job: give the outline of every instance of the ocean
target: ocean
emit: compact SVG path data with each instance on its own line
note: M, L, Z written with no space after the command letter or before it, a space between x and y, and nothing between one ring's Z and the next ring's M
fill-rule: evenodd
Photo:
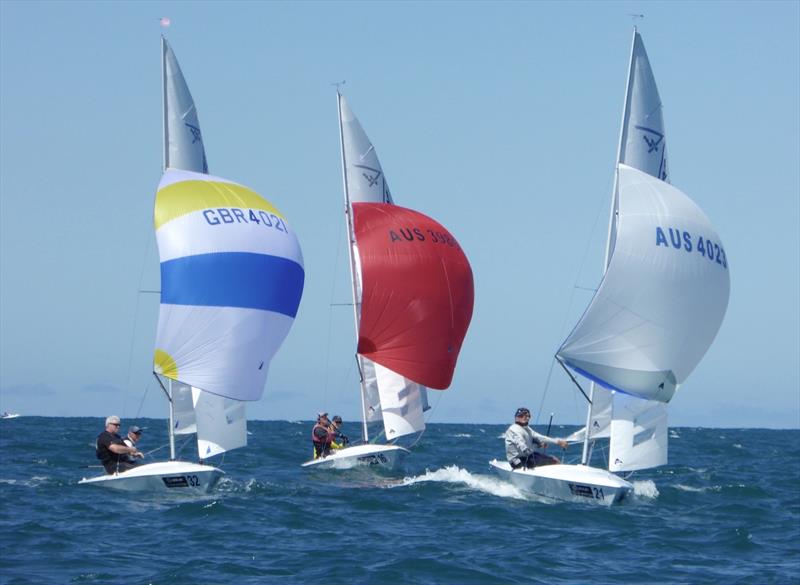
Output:
M79 479L98 474L92 445L104 422L98 418L23 417L0 421L0 584L122 583L131 584L287 583L372 584L610 583L767 584L797 583L800 576L800 430L670 428L669 465L633 475L634 497L611 509L571 503L548 503L524 495L492 474L487 461L502 456L504 425L430 424L400 472L380 474L372 470L308 471L299 467L310 456L310 422L249 421L249 446L228 453L220 465L227 473L214 493L200 497L130 495L94 486L76 485ZM153 419L124 420L147 428L139 447L146 452L166 444L166 421ZM344 432L357 437L358 424L346 421ZM580 456L575 445L565 454L569 463ZM563 436L574 428L555 427L551 434ZM184 459L191 459L191 445L186 445ZM148 459L164 458L163 448Z

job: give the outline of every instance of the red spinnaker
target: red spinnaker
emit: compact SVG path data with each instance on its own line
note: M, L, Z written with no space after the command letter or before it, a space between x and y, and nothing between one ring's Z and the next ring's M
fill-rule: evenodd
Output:
M473 277L469 262L454 237L438 222L416 211L386 203L353 203L354 227L362 271L362 298L358 353L428 388L445 389L450 385L459 353L471 319L474 299Z

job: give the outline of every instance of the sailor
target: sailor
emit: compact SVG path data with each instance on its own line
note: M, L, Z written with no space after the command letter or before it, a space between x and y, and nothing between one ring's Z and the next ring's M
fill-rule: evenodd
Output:
M349 438L340 431L340 429L343 423L341 416L335 414L332 420L330 429L334 436L331 445L332 449L343 449L349 442Z
M130 469L134 465L123 460L123 455L129 455L136 457L143 458L144 456L135 446L131 447L124 444L123 440L118 433L121 422L119 416L111 415L106 418L105 425L105 430L98 435L96 442L96 456L102 462L103 466L108 474L112 474Z
M143 429L134 425L129 427L127 435L123 440L123 442L126 446L136 448L136 446L141 437ZM122 456L124 461L133 465L137 465L141 461L137 461L135 457L129 454L127 454Z
M317 421L312 430L312 441L314 449L314 459L327 456L332 452L332 446L335 436L334 432L331 430L332 426L326 411L318 413Z
M552 438L534 431L529 425L531 414L528 408L520 407L515 414L515 422L506 431L504 435L507 459L513 469L523 467L532 468L538 466L560 463L557 458L538 452L535 448L545 449L549 443L556 443L565 450L568 445L565 439L557 438Z

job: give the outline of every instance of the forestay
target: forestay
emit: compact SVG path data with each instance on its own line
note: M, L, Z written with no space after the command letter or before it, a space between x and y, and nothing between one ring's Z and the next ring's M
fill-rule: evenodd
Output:
M290 329L298 308L304 284L303 262L299 244L286 219L272 204L250 189L224 179L194 172L167 169L160 183L155 203L155 226L161 262L161 300L154 363L156 373L217 395L237 400L257 400L262 395L270 361Z

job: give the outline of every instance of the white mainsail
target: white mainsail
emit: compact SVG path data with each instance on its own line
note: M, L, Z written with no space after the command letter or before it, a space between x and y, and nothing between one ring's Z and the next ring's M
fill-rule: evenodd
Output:
M362 356L358 356L362 379L362 399L365 424L364 435L368 439L367 423L383 420L387 440L424 431L425 425L422 413L427 403L426 388ZM352 218L352 203L367 202L394 203L375 149L342 95L337 93L339 108L347 218ZM361 269L358 249L350 219L348 219L348 235L351 259L356 326L356 333L358 328L362 290Z
M196 107L175 55L165 38L162 37L162 57L164 116L164 167L204 173L209 173Z

